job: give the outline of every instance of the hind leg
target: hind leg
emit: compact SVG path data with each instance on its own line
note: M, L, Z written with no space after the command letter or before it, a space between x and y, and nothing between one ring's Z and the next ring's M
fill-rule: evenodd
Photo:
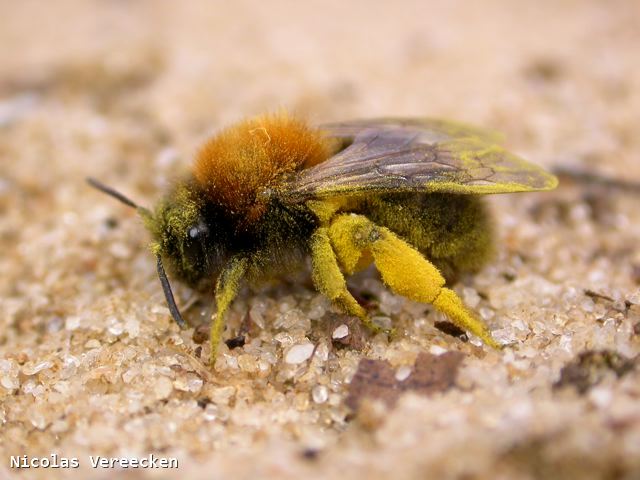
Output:
M363 255L370 254L385 283L396 293L419 302L432 304L440 311L446 314L455 324L479 337L488 345L499 348L485 324L469 312L455 292L445 287L445 280L436 267L419 252L386 228L377 226L363 215L343 214L334 218L328 229L328 233L333 251L348 274L352 273L360 266Z

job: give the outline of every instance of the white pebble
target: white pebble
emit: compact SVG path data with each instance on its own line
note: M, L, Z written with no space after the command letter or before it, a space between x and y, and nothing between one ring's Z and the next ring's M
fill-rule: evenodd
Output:
M169 378L162 376L156 380L154 388L156 399L164 399L168 397L172 393L173 389L173 383Z
M341 339L347 337L349 334L349 329L347 325L346 324L342 324L335 328L332 334L332 338L335 339Z
M492 333L493 338L501 345L507 345L512 344L517 342L517 337L512 327L505 327L503 328L494 330Z
M112 317L108 321L109 327L107 328L108 332L115 336L117 336L121 335L124 331L124 327L122 322L117 319Z
M8 376L4 376L0 378L0 385L5 388L5 389L10 390L17 388L21 385L20 384L17 378Z
M131 255L131 249L125 244L121 242L115 242L109 246L109 251L110 255L116 258L121 259L128 259Z
M408 366L402 366L397 369L397 370L395 374L395 379L398 381L403 381L407 379L410 375L412 371L412 368Z
M250 314L251 320L260 328L264 330L265 324L264 314L267 308L266 302L256 300L253 303L249 311L249 316Z
M158 304L151 306L151 313L158 315L164 316L168 316L170 315L170 311L169 310L166 306Z
M139 335L140 329L140 324L138 320L130 317L125 320L124 328L130 338L135 338Z
M608 388L604 387L596 387L589 392L589 398L592 403L597 407L602 409L606 409L610 404L612 400L613 395L612 391Z
M219 408L217 405L213 404L208 404L205 408L203 414L205 419L209 421L213 421L214 420L218 417L219 413Z
M328 398L328 390L326 386L322 385L316 385L312 390L312 398L315 403L320 404L325 403Z
M572 353L572 336L569 334L565 334L560 337L559 344L559 348L564 350L570 353Z
M289 364L298 364L304 362L312 356L314 349L314 345L311 343L297 344L290 348L285 357L285 362Z
M77 329L80 325L80 318L77 316L71 316L66 318L65 323L65 328L68 330L73 330Z
M430 347L429 352L433 355L439 356L447 352L448 351L444 348L437 345L433 345L431 346Z
M35 412L31 415L30 420L33 426L41 430L42 430L46 427L47 423L47 422L44 416L39 412Z
M199 377L195 375L191 376L190 376L187 382L187 386L189 391L196 393L200 391L203 385L203 380Z
M494 317L495 313L492 309L484 307L479 310L479 313L482 319L486 321L489 320Z

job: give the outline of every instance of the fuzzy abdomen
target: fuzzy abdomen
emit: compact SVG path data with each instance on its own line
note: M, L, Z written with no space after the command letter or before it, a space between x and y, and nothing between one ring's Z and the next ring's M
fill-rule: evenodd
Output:
M478 271L493 255L493 232L492 223L484 204L479 196L446 194L413 194L387 195L364 200L354 209L355 213L361 213L377 224L388 228L414 246L439 268L449 283L453 281L462 273Z

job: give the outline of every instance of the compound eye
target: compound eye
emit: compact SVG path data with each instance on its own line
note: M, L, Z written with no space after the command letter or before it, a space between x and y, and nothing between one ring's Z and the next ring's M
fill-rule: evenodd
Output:
M190 239L197 239L202 238L207 236L209 232L208 226L201 220L198 223L190 227L188 231L188 235Z

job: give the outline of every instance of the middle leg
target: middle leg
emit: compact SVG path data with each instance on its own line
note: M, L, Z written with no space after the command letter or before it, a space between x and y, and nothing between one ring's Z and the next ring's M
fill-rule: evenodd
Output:
M341 308L346 313L360 318L367 328L377 333L385 330L371 321L366 311L356 300L347 289L345 278L341 270L329 237L328 228L322 227L316 230L311 239L312 274L314 284L318 290Z

